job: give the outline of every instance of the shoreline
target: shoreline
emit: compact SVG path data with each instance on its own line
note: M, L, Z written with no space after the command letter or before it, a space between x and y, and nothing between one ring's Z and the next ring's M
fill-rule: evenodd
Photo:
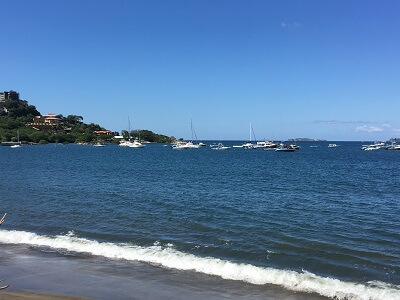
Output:
M88 255L77 256L66 253L59 253L46 248L38 250L24 245L2 245L0 251L0 276L5 284L12 284L8 289L0 292L0 299L24 299L34 300L49 296L49 299L71 300L90 299L199 299L250 299L321 300L327 298L314 294L294 292L272 285L254 285L238 281L233 281L189 271L180 271L143 263L131 262L120 260L110 260ZM59 298L50 298L54 295ZM7 298L1 296L12 297Z
M91 298L85 298L77 296L66 295L56 294L41 293L31 292L22 291L20 292L1 292L0 294L0 298L3 300L87 300Z

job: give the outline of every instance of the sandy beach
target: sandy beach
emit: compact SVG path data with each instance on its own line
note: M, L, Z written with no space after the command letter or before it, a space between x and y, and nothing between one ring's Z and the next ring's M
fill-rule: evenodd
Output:
M162 268L146 264L114 260L107 260L96 257L80 257L72 256L68 253L62 254L44 249L39 251L25 246L7 245L2 245L0 252L0 278L4 279L3 284L12 284L8 289L0 292L1 299L101 299L259 299L283 299L287 300L326 299L317 295L291 292L272 285L257 286L237 281L226 280L213 276Z
M0 294L0 298L3 300L51 300L49 299L56 300L83 300L88 299L90 298L85 298L74 296L67 295L49 294L42 293L26 292L3 292Z

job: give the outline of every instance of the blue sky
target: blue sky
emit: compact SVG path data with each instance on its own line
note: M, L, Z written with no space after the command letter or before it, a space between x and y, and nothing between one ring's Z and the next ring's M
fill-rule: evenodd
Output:
M377 1L263 0L238 1L234 0L148 0L144 1L38 0L0 0L0 10L7 18L2 20L0 27L1 44L0 51L0 90L16 90L43 114L50 112L82 115L85 122L98 123L109 129L119 131L127 128L128 115L134 128L149 129L163 134L189 138L191 133L189 123L192 118L199 139L248 139L249 122L252 122L257 139L267 138L280 139L307 137L334 140L379 140L400 136L400 1L394 0Z

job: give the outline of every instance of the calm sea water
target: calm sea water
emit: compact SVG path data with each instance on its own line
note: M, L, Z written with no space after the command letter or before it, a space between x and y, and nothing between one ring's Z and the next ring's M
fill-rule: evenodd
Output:
M134 260L180 270L189 270L254 284L274 284L290 290L312 292L327 296L381 299L400 299L400 151L359 151L361 143L341 142L339 148L328 148L326 143L320 142L318 148L311 148L315 143L299 143L301 149L293 153L283 153L261 150L231 149L227 151L213 151L209 147L179 151L160 145L148 145L141 150L110 145L103 147L64 145L27 146L19 149L0 147L0 213L7 210L7 227L0 229L0 244L25 244L33 247L67 251L70 255L88 253L111 259Z

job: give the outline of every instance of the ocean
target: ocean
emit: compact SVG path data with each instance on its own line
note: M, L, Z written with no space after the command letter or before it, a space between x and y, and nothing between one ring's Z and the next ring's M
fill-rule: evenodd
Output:
M231 149L227 151L214 151L209 147L177 151L159 144L148 144L145 148L137 149L108 145L104 147L77 145L41 145L18 148L0 147L0 214L7 212L6 222L0 227L0 247L17 247L18 251L36 252L37 256L56 255L60 261L67 258L72 261L91 264L96 257L106 261L109 268L116 270L123 264L125 269L155 267L160 270L152 273L152 277L172 270L177 278L186 272L200 275L188 285L198 286L197 296L207 298L207 282L213 278L221 285L244 287L240 295L245 295L249 286L255 286L261 299L266 292L262 287L299 297L318 296L342 299L400 299L400 151L360 151L361 142L335 142L341 146L328 149L328 142L299 142L301 149L290 153L265 150ZM229 147L241 142L223 142ZM235 293L228 296L235 299Z

